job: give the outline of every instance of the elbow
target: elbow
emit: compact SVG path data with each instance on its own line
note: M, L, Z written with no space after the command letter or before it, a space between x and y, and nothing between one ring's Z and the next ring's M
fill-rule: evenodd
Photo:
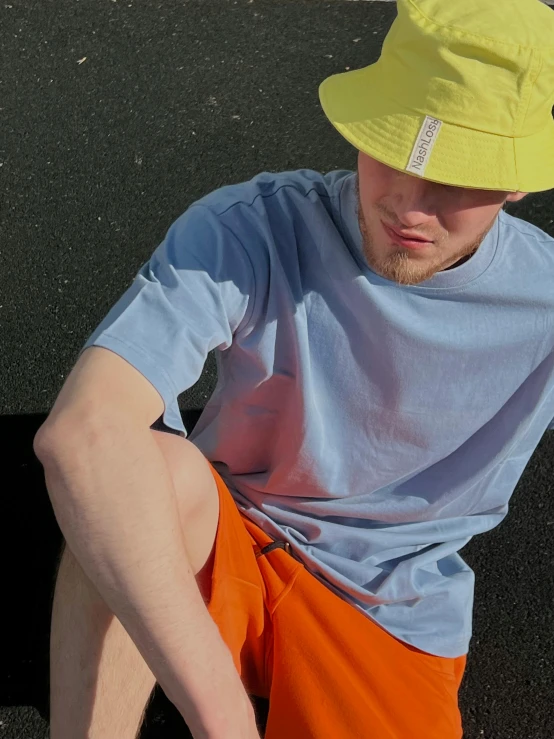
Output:
M84 430L89 424L82 421L77 422L75 418L69 416L58 416L54 419L49 416L38 430L33 440L33 452L45 469L69 454L73 455L81 442Z
M43 468L46 489L62 532L66 533L62 523L68 508L83 503L81 494L82 482L90 468L90 461L89 457L91 436L95 436L95 425L69 415L47 420L37 431L33 440L33 451Z
M54 431L53 426L47 419L39 428L34 437L33 442L33 451L38 460L44 465L49 456L51 456L56 443L55 441L59 436L58 430Z
M60 525L59 507L63 502L58 499L64 488L59 482L63 477L63 464L64 450L66 455L71 435L69 427L57 422L53 424L48 418L38 430L33 439L33 451L43 468L44 479L48 496Z

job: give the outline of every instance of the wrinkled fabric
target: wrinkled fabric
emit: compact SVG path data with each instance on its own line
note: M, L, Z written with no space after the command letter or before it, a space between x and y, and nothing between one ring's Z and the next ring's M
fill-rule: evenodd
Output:
M214 349L218 367L218 383L190 437L226 482L240 510L270 536L289 542L295 555L324 584L400 640L437 656L454 657L467 653L472 631L474 574L458 552L476 535L496 527L506 516L511 495L539 441L554 418L554 240L538 228L502 211L476 253L466 262L415 286L396 284L374 273L364 260L356 209L355 174L344 170L325 174L303 170L278 174L262 173L248 182L222 188L197 201L171 225L162 243L86 344L105 347L125 358L153 384L165 402L164 424L186 435L176 399L199 379L208 353Z

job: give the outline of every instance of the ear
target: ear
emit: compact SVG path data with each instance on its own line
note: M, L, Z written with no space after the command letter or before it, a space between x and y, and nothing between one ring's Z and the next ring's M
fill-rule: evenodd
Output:
M510 193L506 199L507 202L518 202L524 198L525 196L529 194L530 193L519 192L519 191L515 193Z

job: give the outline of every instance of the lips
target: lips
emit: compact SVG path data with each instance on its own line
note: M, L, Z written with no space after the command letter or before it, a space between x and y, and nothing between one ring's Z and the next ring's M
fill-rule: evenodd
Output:
M426 251L426 247L433 245L432 241L425 240L418 236L415 238L406 238L394 230L383 222L381 222L384 231L388 236L392 243L399 245L407 249L414 250Z
M425 238L420 236L413 232L406 232L400 231L396 229L385 223L384 224L387 228L399 237L403 239L425 243L431 243L431 240Z

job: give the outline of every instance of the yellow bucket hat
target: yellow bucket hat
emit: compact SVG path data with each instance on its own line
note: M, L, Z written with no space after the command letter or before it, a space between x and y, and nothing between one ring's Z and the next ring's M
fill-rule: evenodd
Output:
M379 61L365 68L330 76L318 88L322 107L332 124L356 148L387 165L439 183L463 187L518 192L538 192L554 188L554 11L537 0L397 0L397 15L385 39Z

